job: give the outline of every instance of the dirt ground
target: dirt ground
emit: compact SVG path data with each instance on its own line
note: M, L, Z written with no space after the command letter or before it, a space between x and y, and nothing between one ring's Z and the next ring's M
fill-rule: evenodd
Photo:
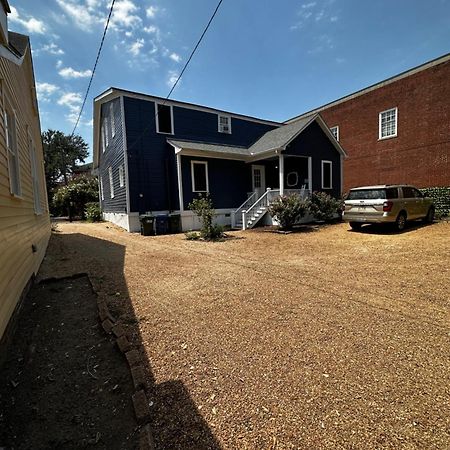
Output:
M101 333L97 317L97 300L87 276L48 282L33 287L24 302L12 344L8 349L7 359L0 372L1 383L0 388L0 447L8 449L75 449L83 448L128 449L137 448L138 438L137 427L131 402L133 388L128 366L109 338Z
M61 276L80 271L87 271L98 294L105 298L113 314L125 325L148 359L148 377L151 384L152 424L156 448L203 449L450 449L450 224L442 222L429 226L411 226L402 235L370 227L357 234L343 224L317 228L304 228L303 232L284 235L262 230L229 233L234 238L218 243L187 241L183 235L148 237L128 233L108 224L61 223L51 242L40 276Z

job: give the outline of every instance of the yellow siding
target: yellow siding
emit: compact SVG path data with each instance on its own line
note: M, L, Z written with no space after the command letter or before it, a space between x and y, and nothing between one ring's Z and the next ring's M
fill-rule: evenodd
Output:
M32 95L33 81L33 74L30 54L28 49L22 64L17 64L0 57L0 176L0 338L1 338L25 286L32 275L37 273L45 253L50 234L50 224L45 186L42 146L40 132L39 117L34 107L34 99ZM5 137L4 108L6 99L15 110L17 121L17 141L20 165L21 198L10 195L7 152ZM28 143L28 132L35 143L40 181L40 195L42 214L36 215L34 209L34 197L32 184L31 165ZM38 250L33 253L32 244Z

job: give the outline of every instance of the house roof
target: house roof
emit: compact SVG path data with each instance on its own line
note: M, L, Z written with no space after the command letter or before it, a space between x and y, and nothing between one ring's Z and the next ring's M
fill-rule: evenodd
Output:
M19 33L8 31L8 35L9 45L10 49L12 50L20 57L24 56L25 53L29 44L29 37L25 35Z
M249 156L248 149L244 147L234 146L229 146L218 144L207 143L194 141L177 140L171 139L167 139L168 143L175 147L176 149L180 149L190 151L211 152L231 155L244 156Z
M10 7L8 1L6 0L1 0L1 2L4 8L7 13L11 13Z
M339 104L360 96L389 84L427 69L450 61L450 52L444 55L398 74L379 82L333 101L314 109L289 119L284 122L286 124L303 119L303 118L322 111Z
M285 125L267 132L248 149L251 156L252 155L257 155L272 150L279 149L283 149L311 123L318 115L310 116L290 124Z
M312 122L316 121L342 156L348 156L336 140L319 114L315 114L304 118L293 123L285 125L267 132L253 144L248 147L228 146L221 144L208 143L191 141L177 140L168 138L167 142L172 145L177 153L182 152L187 155L200 156L226 157L234 159L250 160L267 153L273 153L286 149L287 145L291 142L307 128Z

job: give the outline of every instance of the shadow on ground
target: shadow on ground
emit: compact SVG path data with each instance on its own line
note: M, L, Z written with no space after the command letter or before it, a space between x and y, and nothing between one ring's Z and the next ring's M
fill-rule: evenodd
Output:
M138 428L134 422L134 430L124 430L119 423L115 426L114 417L124 420L129 416L132 409L132 379L125 359L101 331L95 303L82 286L73 286L80 283L86 284L87 277L78 282L71 281L72 287L56 284L56 288L50 283L37 285L25 301L17 336L20 340L25 333L30 336L18 354L11 355L10 359L21 359L22 369L18 378L6 368L6 376L11 380L8 390L13 402L4 414L3 420L9 425L8 438L12 447L21 448L18 444L27 440L38 426L45 431L47 425L54 419L62 432L36 443L32 448L73 448L94 445L98 448L135 448L130 442L137 437ZM139 323L130 300L124 273L125 247L113 242L77 233L73 234L53 233L39 278L68 276L81 272L86 272L96 293L105 300L112 314L126 329L128 338L141 353L148 384L147 395L151 405L151 415L150 424L156 449L220 449L219 444L181 381L175 379L157 385L145 352L139 328ZM85 409L87 415L94 408L93 416L102 418L92 426L92 432L89 436L78 422L77 413L71 414L71 418L60 416L60 402L65 408ZM31 345L33 349L33 360L41 362L33 367L32 377L37 380L31 388L31 398L27 398L27 391L19 381L29 362L24 354L29 351ZM100 346L108 342L112 353L102 352L102 362L96 367L96 348L89 350L93 342L84 342L90 335L96 335ZM34 291L63 289L63 295L52 301L54 305L47 308L48 300L43 296L34 297ZM65 328L70 326L72 333L68 341L52 340L61 330L63 320ZM45 363L45 354L53 354L52 367ZM37 401L43 410L30 408L32 401ZM125 396L123 400L114 391L119 389ZM82 387L78 380L88 381L89 385ZM35 332L40 334L40 339L34 343ZM71 437L66 443L60 433ZM109 441L104 439L109 429L111 436ZM123 433L129 437L128 445L124 440ZM52 349L56 341L61 347ZM70 321L65 317L70 309ZM64 363L65 370L61 370L60 363ZM126 375L120 375L121 370L126 370ZM95 430L101 430L100 439ZM33 309L41 312L33 315ZM92 358L86 355L92 350ZM13 345L13 352L19 347ZM119 375L120 381L114 381Z
M363 225L360 230L353 230L349 227L348 231L355 233L371 234L382 235L395 235L407 233L432 225L432 224L425 223L416 221L407 222L405 227L403 231L396 230L394 224L369 224Z

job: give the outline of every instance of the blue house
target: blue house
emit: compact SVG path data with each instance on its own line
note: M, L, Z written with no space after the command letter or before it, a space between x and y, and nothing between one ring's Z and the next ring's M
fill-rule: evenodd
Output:
M200 194L209 193L214 205L217 223L245 229L260 223L273 223L266 208L275 197L295 192L306 197L313 191L324 191L334 196L341 196L343 160L347 155L318 113L287 124L265 120L188 103L137 93L111 87L94 100L94 165L99 177L101 206L104 218L130 231L138 231L140 227L139 217L143 214L180 213L183 230L196 229L200 225L188 204Z

